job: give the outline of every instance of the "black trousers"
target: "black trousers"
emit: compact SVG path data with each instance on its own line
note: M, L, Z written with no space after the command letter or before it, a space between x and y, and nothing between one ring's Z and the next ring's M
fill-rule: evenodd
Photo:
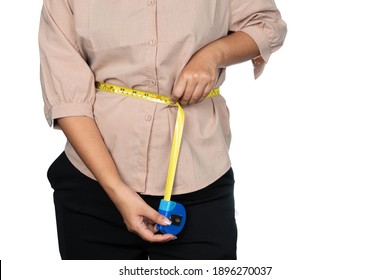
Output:
M169 260L179 259L186 260L211 260L236 259L237 228L235 220L234 199L233 195L234 187L234 177L232 169L211 185L201 190L187 194L172 196L172 200L182 203L185 207L187 212L187 222L182 232L178 235L178 239L165 243L150 243L128 231L119 212L101 186L94 180L86 176L76 169L69 161L63 152L53 163L48 170L48 178L54 190L54 199L56 214L59 248L62 259L115 260L144 260L148 259ZM157 210L162 197L142 195L143 200Z

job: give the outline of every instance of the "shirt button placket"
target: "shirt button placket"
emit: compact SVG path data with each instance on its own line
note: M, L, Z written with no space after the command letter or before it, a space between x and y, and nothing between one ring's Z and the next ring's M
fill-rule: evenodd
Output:
M158 88L157 75L156 63L157 51L158 40L156 27L157 21L156 15L157 11L157 4L156 0L148 0L147 3L150 7L149 11L153 21L150 25L150 34L151 36L147 42L149 47L148 54L147 58L149 63L146 67L146 82L148 87L150 91L154 92L158 92Z

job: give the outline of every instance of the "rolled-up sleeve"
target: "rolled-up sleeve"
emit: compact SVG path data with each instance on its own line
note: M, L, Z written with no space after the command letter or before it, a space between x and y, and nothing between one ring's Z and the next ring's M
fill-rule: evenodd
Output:
M258 78L261 74L272 53L279 49L283 44L287 31L286 23L282 19L280 13L273 0L248 0L244 1L240 0L231 0L231 17L229 31L234 32L240 31L249 35L256 43L260 52L260 56L253 58L252 61L254 68L254 72L255 78Z
M90 68L78 49L75 31L74 20L71 3L67 0L44 0L42 9L39 33L40 64L41 76L41 82L44 104L44 110L45 116L49 125L53 125L53 121L58 118L70 116L85 116L93 118L93 111L92 109L95 96L94 81L94 76Z

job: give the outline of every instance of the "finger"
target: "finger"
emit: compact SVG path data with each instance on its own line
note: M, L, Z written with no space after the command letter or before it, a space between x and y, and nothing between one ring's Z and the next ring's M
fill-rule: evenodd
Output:
M158 243L163 243L176 239L176 238L174 235L170 234L156 234L153 232L145 225L145 226L135 231L141 238L145 240L153 243L157 242Z
M177 102L182 96L184 93L186 86L187 81L180 76L176 82L175 82L172 93L170 99L171 103L173 104Z
M177 239L177 237L171 234L154 234L151 242L156 243L163 243L171 241Z
M193 104L199 102L199 100L203 97L203 93L206 86L207 85L198 84L197 85L194 90L192 94L191 98L188 103L189 104Z
M164 226L169 225L173 224L172 223L169 219L150 207L149 206L144 215L144 216L154 223L159 224Z
M182 106L184 106L188 105L190 100L191 100L192 96L197 85L197 82L196 82L192 80L192 81L187 82L186 87L184 91L184 93L180 99L180 101L179 101Z
M156 225L150 224L148 224L147 227L151 232L156 233L158 232L158 228L157 230Z
M190 104L202 102L210 93L212 89L212 85L211 83L207 83L202 86L199 84L198 85L194 92L193 97L190 101Z
M148 219L145 219L145 224L146 224L148 229L154 233L157 233L158 231L159 230L155 227L157 226L155 223Z

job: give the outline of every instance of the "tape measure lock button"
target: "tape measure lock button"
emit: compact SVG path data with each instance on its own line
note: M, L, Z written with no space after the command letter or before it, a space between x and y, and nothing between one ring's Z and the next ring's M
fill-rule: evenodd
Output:
M160 232L170 234L176 235L181 232L185 224L186 220L186 212L184 207L182 204L169 200L161 199L160 204L158 212L168 218L172 223L171 225L167 226L161 225L157 225L156 227Z
M170 218L169 219L171 220L172 224L176 226L180 226L181 222L183 218L183 216L174 214L171 214Z

